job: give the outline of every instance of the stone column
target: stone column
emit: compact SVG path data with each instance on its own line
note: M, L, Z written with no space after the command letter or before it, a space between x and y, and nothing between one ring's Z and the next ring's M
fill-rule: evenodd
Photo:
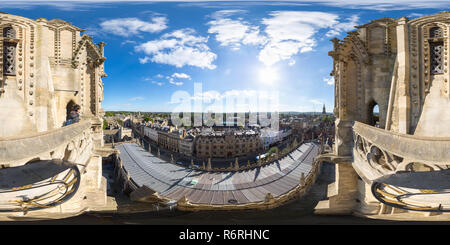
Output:
M316 207L314 212L317 214L337 214L346 215L351 214L353 210L356 205L357 189L358 176L352 166L350 162L340 162L335 164L335 177L336 181L328 186L328 200L320 201Z
M334 153L339 156L351 156L353 151L352 147L353 145L352 140L353 142L353 130L352 128L353 122L345 120L341 120L339 117L335 122L336 123L335 148L335 152Z
M305 182L306 184L305 179L305 175L302 171L300 179L300 186L305 186Z
M210 171L212 170L211 162L211 158L208 158L207 169L205 170Z
M398 71L397 75L398 83L398 92L399 120L398 129L400 133L408 134L410 129L410 106L409 83L409 46L407 18L402 16L398 21L397 30L397 53Z

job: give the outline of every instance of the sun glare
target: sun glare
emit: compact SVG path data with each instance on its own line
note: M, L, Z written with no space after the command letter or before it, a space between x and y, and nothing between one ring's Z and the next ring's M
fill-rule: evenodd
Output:
M279 78L278 70L272 67L264 67L259 69L259 79L262 83L267 84L272 84L278 80Z

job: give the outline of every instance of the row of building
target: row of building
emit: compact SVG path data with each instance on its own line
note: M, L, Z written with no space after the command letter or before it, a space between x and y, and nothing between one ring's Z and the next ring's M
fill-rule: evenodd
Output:
M150 125L142 125L141 132L153 142L174 152L178 152L187 156L194 156L204 158L228 158L254 155L258 154L267 149L271 146L280 142L290 136L292 132L291 128L277 131L266 129L257 130L237 128L194 128L189 130L183 129L178 130L173 127L167 126L161 126L157 124Z

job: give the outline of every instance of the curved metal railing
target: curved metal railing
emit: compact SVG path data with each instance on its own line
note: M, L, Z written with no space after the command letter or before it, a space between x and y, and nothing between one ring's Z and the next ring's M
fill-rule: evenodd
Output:
M428 190L422 189L415 193L405 191L397 187L378 182L373 182L371 189L373 196L379 201L389 206L406 210L416 211L435 212L450 212L450 208L444 206L440 204L433 205L429 203L424 202L410 201L411 197L420 196L424 197L423 200L426 200L427 196L434 195L439 195L448 194L450 197L450 191L442 191ZM387 191L388 188L392 191Z
M5 194L17 193L16 198L12 200L0 200L0 212L20 212L40 210L57 206L71 199L78 189L80 184L80 172L76 165L70 166L66 175L61 179L57 179L58 174L49 179L40 182L19 187L16 187L5 190L0 190L0 195ZM40 193L38 189L41 188L49 187L53 187L50 190ZM31 197L27 197L27 191L28 193ZM1 201L5 202L2 205ZM20 199L16 199L20 197L23 197Z

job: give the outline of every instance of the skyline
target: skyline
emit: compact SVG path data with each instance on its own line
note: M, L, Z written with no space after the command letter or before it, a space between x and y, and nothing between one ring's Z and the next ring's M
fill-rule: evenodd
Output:
M332 49L331 39L335 37L341 39L356 26L387 16L398 18L402 16L413 18L442 11L442 1L440 6L431 4L431 8L420 8L422 1L402 2L397 6L393 4L388 7L381 0L379 5L371 5L372 10L366 8L363 3L356 1L347 1L347 6L334 1L230 2L116 2L107 4L89 1L79 2L57 2L51 1L34 3L20 0L21 5L7 1L1 11L34 19L41 17L48 19L58 18L66 20L81 28L97 42L105 41L105 71L108 77L104 78L104 100L102 104L106 111L137 111L156 112L177 110L178 104L172 100L175 93L182 92L189 94L191 105L202 99L206 108L230 98L251 97L266 93L270 95L278 93L278 112L321 112L324 103L328 112L332 112L334 105L334 81L330 74L332 67L332 58L327 55ZM201 93L195 91L196 82L202 85ZM99 8L107 8L103 13Z

